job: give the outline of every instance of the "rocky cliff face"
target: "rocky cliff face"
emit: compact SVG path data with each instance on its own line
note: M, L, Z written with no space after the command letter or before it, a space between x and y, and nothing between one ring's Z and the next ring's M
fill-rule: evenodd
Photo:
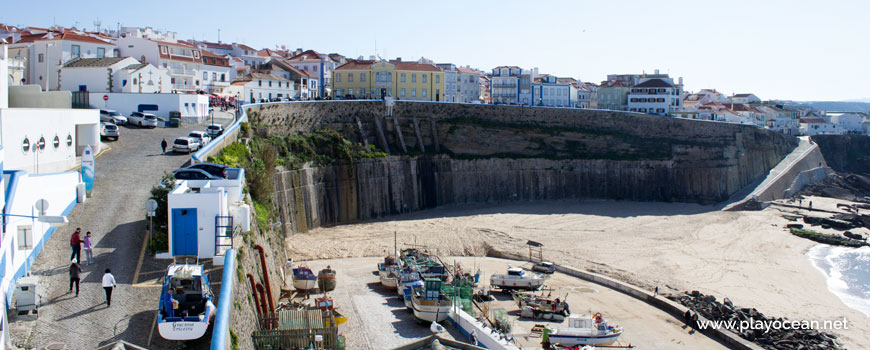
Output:
M870 175L870 136L856 135L817 135L812 137L812 140L817 143L828 165L837 172Z
M796 139L748 126L693 121L609 111L408 102L397 102L390 112L381 102L349 101L284 104L255 107L248 111L252 122L266 127L268 133L291 133L323 128L339 130L346 138L387 150L391 157L348 164L295 170L280 170L276 180L276 198L284 222L292 223L288 229L299 232L318 226L342 223L456 203L579 198L601 198L712 203L727 199L729 195L763 176L797 145Z

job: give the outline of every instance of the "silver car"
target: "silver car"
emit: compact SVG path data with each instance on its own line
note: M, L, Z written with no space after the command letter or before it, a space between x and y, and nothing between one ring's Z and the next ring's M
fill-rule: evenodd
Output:
M118 140L119 136L119 131L118 126L112 123L106 122L100 122L100 136L109 139Z
M189 137L180 137L175 139L173 143L172 148L174 152L183 153L191 153L196 151L201 147L201 143L196 139Z
M105 122L109 122L114 124L119 125L127 123L127 118L118 112L114 110L108 110L100 109L100 121Z
M188 137L193 138L199 141L202 146L206 145L207 144L211 141L211 137L207 132L201 131L191 131L188 135Z

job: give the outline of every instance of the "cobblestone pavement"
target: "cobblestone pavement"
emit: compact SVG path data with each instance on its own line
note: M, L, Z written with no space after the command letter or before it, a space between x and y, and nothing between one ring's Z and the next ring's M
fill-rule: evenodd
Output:
M45 244L44 250L35 261L32 270L33 274L42 276L38 290L43 299L38 318L11 316L10 327L14 341L21 345L31 332L27 348L42 349L51 344L64 344L66 349L93 349L111 342L122 340L145 347L153 337L149 349L165 349L179 345L161 339L155 329L151 336L160 289L157 283L169 261L156 261L147 255L136 285L132 285L145 237L145 204L152 186L157 184L163 173L177 168L189 160L189 155L171 153L161 154L160 141L165 138L170 145L175 138L186 135L189 130L204 130L206 123L197 125L185 125L179 128L144 129L122 126L120 140L106 143L112 148L97 159L95 185L90 198L84 203L78 204L69 216L70 224L58 230ZM82 265L81 290L79 297L69 291L68 267L70 262L69 236L76 227L93 232L95 265ZM110 267L118 284L112 296L112 307L107 307L101 281L103 271ZM215 122L227 125L231 120L229 114L216 115ZM220 282L220 273L210 275L210 279Z

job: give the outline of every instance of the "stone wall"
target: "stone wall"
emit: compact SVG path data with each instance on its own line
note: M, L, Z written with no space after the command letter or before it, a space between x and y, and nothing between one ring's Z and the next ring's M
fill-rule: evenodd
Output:
M290 231L301 232L313 227L349 222L455 203L582 198L606 198L648 201L720 202L747 185L761 178L798 144L796 139L750 126L677 119L611 111L414 102L397 102L390 116L383 103L375 101L345 101L277 104L253 107L247 111L252 123L262 126L268 135L306 132L318 128L334 128L353 141L374 145L392 155L386 159L366 160L353 164L279 171L276 181L276 197L279 210Z

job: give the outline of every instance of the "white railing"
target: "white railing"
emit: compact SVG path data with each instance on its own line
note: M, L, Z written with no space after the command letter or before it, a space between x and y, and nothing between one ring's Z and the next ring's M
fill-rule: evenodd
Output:
M195 75L195 71L194 70L180 69L171 69L171 74L176 75L194 76Z

